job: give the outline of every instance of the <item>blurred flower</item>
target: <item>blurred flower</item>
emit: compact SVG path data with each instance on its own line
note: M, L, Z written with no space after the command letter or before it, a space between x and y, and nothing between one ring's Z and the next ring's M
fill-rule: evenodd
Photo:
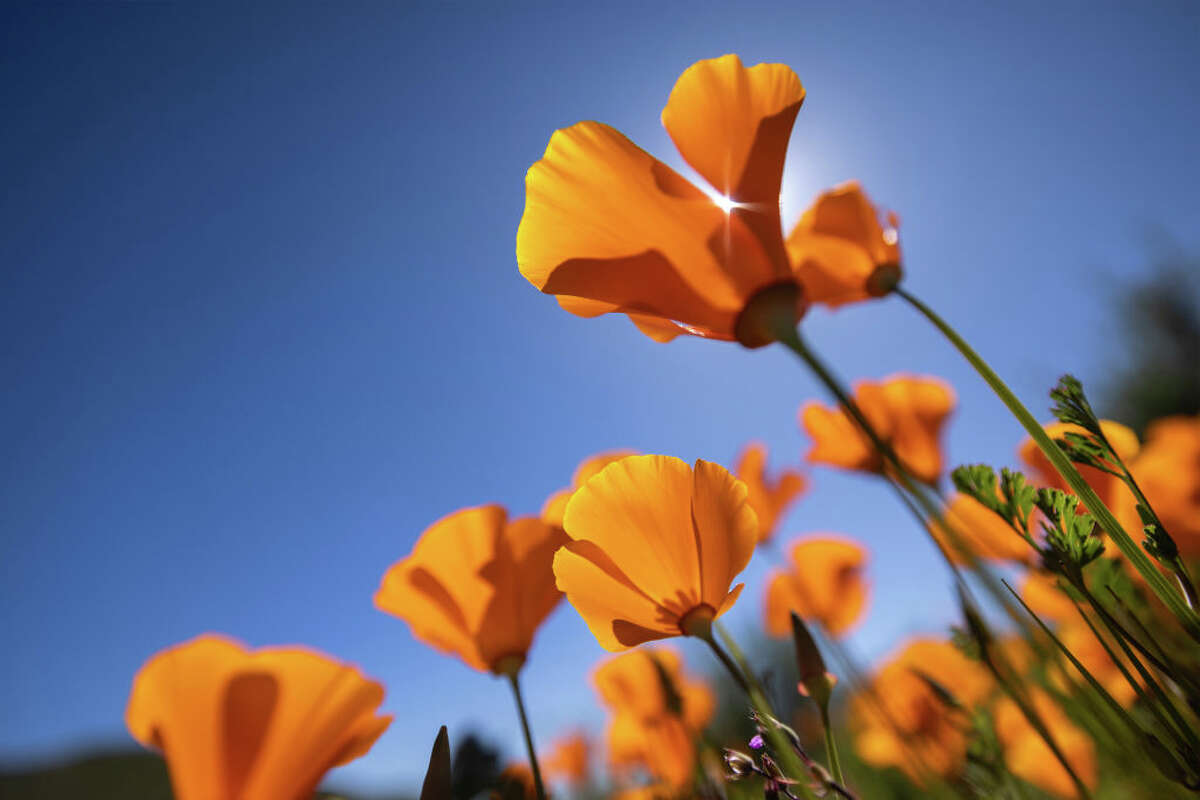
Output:
M496 800L536 800L537 796L536 784L533 774L528 764L523 762L508 764L501 772L498 778L499 790L491 795Z
M1200 417L1174 416L1153 421L1146 429L1146 442L1130 466L1131 471L1159 518L1185 558L1200 558Z
M951 387L940 379L916 376L894 375L877 382L861 381L855 385L854 399L879 436L891 445L900 460L914 477L928 483L936 482L944 469L940 439L942 429L955 404L955 396ZM813 446L807 457L809 461L857 471L878 472L882 470L882 457L843 409L826 407L814 401L801 406L800 424L813 440Z
M766 591L765 626L768 634L777 637L791 636L792 630L790 612L794 611L803 619L819 622L831 635L840 635L851 629L861 618L865 609L870 587L862 574L868 554L860 544L846 538L830 536L814 536L794 542L790 550L790 567L788 571L776 571L771 577Z
M967 559L959 548L966 547L979 558L985 560L1028 563L1036 553L1027 541L999 516L969 495L955 492L947 502L942 517L951 530L946 531L944 526L931 519L929 526L930 531L954 564L967 564Z
M457 655L472 668L502 674L521 668L537 628L562 597L555 584L551 566L555 551L566 539L562 531L533 516L509 520L506 510L498 504L460 510L434 523L421 534L411 554L388 569L374 598L376 607L409 622L414 637L445 653Z
M1073 599L1059 586L1059 579L1053 573L1038 571L1031 571L1024 576L1018 588L1018 593L1031 610L1045 623L1079 621L1079 615Z
M135 676L126 712L126 725L137 741L162 751L170 773L174 795L181 800L307 800L328 770L364 755L393 719L375 714L384 697L384 688L352 667L304 648L272 648L250 651L235 641L210 633L165 650L150 658Z
M1132 536L1140 541L1141 523L1136 511L1136 503L1133 495L1119 477L1089 466L1076 464L1079 473ZM1019 447L1018 456L1027 467L1031 483L1056 488L1066 492L1074 492L1031 438L1026 438ZM1138 453L1140 448L1136 434L1126 426L1109 420L1100 420L1101 430L1119 457L1128 465ZM1042 426L1052 439L1063 439L1067 433L1086 433L1080 426L1056 422Z
M604 705L614 714L626 713L639 720L655 719L667 715L679 715L692 730L700 730L710 721L715 708L715 696L707 684L684 673L681 657L672 647L659 646L631 651L604 660L593 672L592 681Z
M641 720L628 713L617 713L610 721L607 734L610 763L619 773L635 766L645 768L653 778L671 787L682 788L691 783L696 765L696 733L680 718L668 715L653 719Z
M541 512L541 518L549 524L561 528L566 507L574 492L610 463L630 455L637 455L636 451L620 449L594 455L580 463L573 475L570 487L557 491L546 500Z
M517 236L517 258L521 274L540 290L557 296L564 309L585 317L624 311L650 337L664 342L682 333L757 346L768 343L738 336L738 317L752 297L771 286L798 286L783 240L780 212L780 190L784 159L793 122L805 92L791 68L781 64L762 64L746 69L735 54L694 63L677 80L662 114L662 122L684 159L722 196L719 203L608 125L588 120L553 133L543 158L532 166L526 177L526 205ZM797 319L803 310L801 292L792 292L790 304Z
M676 457L649 455L628 457L607 466L575 493L568 505L564 522L569 541L555 555L553 568L558 583L603 648L616 652L648 641L707 630L712 620L730 608L743 587L740 583L730 591L731 580L745 568L758 541L755 514L746 501L746 487L719 465L698 459L693 469Z
M863 760L874 765L898 767L915 781L921 782L928 771L943 776L958 774L965 762L967 741L962 721L953 718L946 704L922 676L927 675L960 704L969 709L992 690L992 679L984 666L968 659L948 641L931 638L918 638L910 641L886 660L871 680L870 691L857 694L850 703L856 727L855 748Z
M1049 747L1030 724L1016 703L1006 696L997 701L993 713L997 737L1003 750L1006 765L1013 774L1052 794L1066 798L1073 798L1077 796L1072 781ZM1051 697L1040 690L1034 689L1031 694L1032 706L1049 731L1053 739L1083 783L1094 790L1097 782L1097 767L1094 746L1090 738L1070 721Z
M807 480L800 471L793 469L782 469L774 479L767 475L767 447L761 443L752 442L743 449L737 461L735 472L738 478L744 482L747 488L747 498L758 519L760 543L771 538L780 519L795 499L807 490Z
M540 759L542 768L548 778L558 778L575 785L583 785L589 781L589 765L590 743L586 735L581 732L575 732L553 741L547 754Z
M1131 706L1137 698L1137 690L1129 683L1121 669L1113 660L1109 652L1088 625L1076 615L1074 620L1061 626L1056 635L1063 644L1118 703L1124 706ZM1064 663L1063 668L1075 682L1084 683L1084 679L1072 665ZM1130 675L1135 671L1129 666Z
M786 246L809 301L834 307L887 294L901 279L901 263L897 229L900 224L895 214L889 214L886 229L880 222L879 214L857 182L851 181L820 194L788 236Z
M632 651L604 660L593 673L592 679L602 702L612 713L607 733L609 761L616 768L644 767L658 780L676 788L689 783L695 767L695 737L710 721L715 709L715 695L706 684L685 674L679 654L672 648L657 647Z

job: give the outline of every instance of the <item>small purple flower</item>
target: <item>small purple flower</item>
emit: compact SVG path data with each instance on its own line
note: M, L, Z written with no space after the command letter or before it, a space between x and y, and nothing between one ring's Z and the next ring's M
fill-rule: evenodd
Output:
M749 745L752 749L757 750L764 748L764 741L762 735L756 733L749 742Z

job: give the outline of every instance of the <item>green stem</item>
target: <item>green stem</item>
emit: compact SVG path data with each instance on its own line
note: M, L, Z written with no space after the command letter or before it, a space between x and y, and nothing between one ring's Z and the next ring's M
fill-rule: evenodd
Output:
M820 705L820 714L824 732L825 747L832 775L835 781L841 785L845 784L838 750L835 740L828 710L828 704L824 703Z
M777 719L774 711L762 693L751 684L736 663L720 645L709 631L690 634L705 642L722 665L747 696L755 710L761 715L773 719ZM806 782L809 772L788 740L780 730L764 719L762 727L776 757L781 762L781 766L788 777L801 782L792 785L792 788L802 790L806 798L812 798L811 792L807 789Z
M518 673L514 671L507 674L519 715L534 781L538 800L546 800L547 797L544 786L532 736L531 728L528 719L519 682Z
M1112 513L1044 429L1008 387L966 341L946 322L929 307L901 287L893 290L936 327L955 347L983 379L1027 432L1116 545L1142 575L1158 596L1177 617L1191 636L1200 641L1200 619L1156 568L1138 545L1125 531Z

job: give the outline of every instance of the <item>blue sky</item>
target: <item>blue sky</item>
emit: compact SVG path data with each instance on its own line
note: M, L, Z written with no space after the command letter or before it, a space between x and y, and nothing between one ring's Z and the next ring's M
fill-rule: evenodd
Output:
M122 713L132 673L155 650L210 629L259 645L301 641L357 663L387 684L397 722L369 756L340 771L343 782L367 788L415 785L437 725L481 729L518 755L518 730L506 687L412 641L405 625L374 610L370 599L381 575L432 521L459 507L495 501L531 514L588 453L618 447L728 462L748 438L768 441L776 463L798 461L807 445L795 426L795 408L820 390L787 353L692 340L655 345L621 319L577 320L531 288L516 271L513 240L523 205L523 176L557 126L602 119L689 176L658 122L673 80L693 61L726 53L792 65L809 91L791 145L783 192L787 222L822 188L853 177L901 217L908 286L954 321L1040 414L1048 386L1066 369L1099 384L1115 348L1118 287L1147 271L1149 231L1200 247L1199 9L1192 3L1092 4L856 3L408 4L200 9L157 4L5 6L1 23L0 362L6 379L0 395L0 609L9 652L0 664L0 762L21 762L124 739ZM843 531L870 545L876 601L854 647L878 655L905 633L937 629L953 615L943 567L885 488L867 479L814 470L812 491L787 519L786 532ZM808 336L848 380L910 370L947 378L961 403L947 436L951 460L1012 463L1020 431L951 350L897 300L809 315ZM602 652L566 603L539 634L527 672L533 722L542 741L568 726L601 720L585 676ZM758 621L765 565L755 561L732 625L745 630Z

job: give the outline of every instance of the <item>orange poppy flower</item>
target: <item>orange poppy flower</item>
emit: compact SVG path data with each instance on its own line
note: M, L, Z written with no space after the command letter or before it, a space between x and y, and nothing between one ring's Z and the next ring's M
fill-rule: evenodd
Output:
M396 563L386 572L374 599L377 608L407 621L415 637L440 651L456 655L472 668L507 675L521 668L537 628L561 599L550 568L556 550L566 540L562 530L532 516L509 520L506 510L498 504L460 510L436 522L421 534L410 556Z
M696 759L695 732L680 719L670 715L648 720L641 720L628 713L619 713L610 720L607 736L610 763L620 773L632 767L643 767L658 781L672 787L681 788L691 783L695 771Z
M968 560L959 548L966 547L978 558L986 560L1028 563L1035 554L1030 544L1000 517L972 497L957 492L948 500L943 512L943 519L950 529L948 533L943 525L931 520L929 524L929 530L954 564L966 564Z
M593 672L592 681L604 705L616 714L627 714L636 720L652 720L671 715L680 716L691 730L702 730L711 719L716 705L715 695L707 684L686 674L679 653L672 648L661 646L653 648L633 650L605 660ZM672 709L664 676L676 694L680 707L676 710Z
M562 528L563 518L567 504L575 491L610 463L630 455L636 455L637 451L619 449L594 455L580 463L573 475L570 487L557 491L546 500L541 512L541 517L546 523Z
M1146 442L1130 466L1131 470L1150 503L1185 558L1200 558L1200 417L1174 416L1153 421L1146 429Z
M1054 795L1065 798L1077 797L1073 782L1050 748L1030 724L1016 703L1006 696L997 701L993 714L996 733L1004 754L1005 764L1013 774ZM1068 762L1084 784L1093 790L1097 783L1097 765L1094 745L1089 737L1072 723L1053 699L1042 691L1034 689L1031 698L1033 706Z
M790 612L794 611L804 619L818 622L832 635L844 634L860 621L867 603L869 587L863 575L867 554L864 548L851 540L840 537L818 536L796 541L790 551L790 569L786 572L778 571L773 574L767 587L765 615L767 634L778 637L790 636L792 632Z
M1113 513L1123 526L1135 539L1140 540L1141 523L1136 511L1136 502L1132 493L1119 478L1095 468L1077 464L1076 469ZM1045 455L1031 438L1025 438L1018 450L1018 456L1028 469L1031 482L1069 492L1073 491L1056 470ZM1129 428L1119 423L1107 420L1100 420L1101 429L1119 457L1128 465L1140 451L1137 435ZM1061 439L1068 433L1085 433L1081 427L1054 421L1043 426L1047 434L1053 439Z
M588 738L583 732L575 732L554 741L546 755L541 760L541 767L549 779L558 778L575 785L582 785L588 783L590 768L590 743Z
M532 166L526 177L526 207L517 233L517 258L521 274L540 290L557 296L564 309L587 318L610 312L625 312L649 337L665 342L682 333L758 346L769 343L738 329L739 316L750 300L764 290L776 286L797 320L803 311L803 298L784 244L779 202L784 160L792 125L806 93L794 72L783 64L760 64L746 69L735 54L694 63L677 80L662 114L662 122L684 159L722 196L721 204L611 127L590 120L553 133L543 158Z
M1021 598L1040 619L1048 624L1055 622L1079 622L1078 610L1069 595L1060 588L1058 579L1054 574L1040 571L1032 571L1027 573L1018 587Z
M808 301L834 307L888 294L898 283L901 276L901 261L898 240L898 219L894 213L888 215L886 227L881 224L879 215L857 182L852 181L822 193L804 214L787 238L787 249Z
M758 519L759 529L759 541L764 542L770 539L780 519L794 500L807 490L807 481L802 473L793 469L785 469L772 479L767 473L767 447L761 443L752 442L744 448L737 461L734 474L746 484L748 494L747 498Z
M648 641L700 631L732 606L743 586L729 587L732 581L746 566L757 543L757 521L746 499L746 487L719 465L697 459L694 469L678 458L651 455L628 457L609 465L577 491L567 506L564 522L569 541L556 553L553 566L558 584L603 648L616 652Z
M503 769L498 777L498 781L501 791L493 794L494 800L507 800L518 796L528 800L534 800L538 797L535 780L532 771L527 763L517 762L508 765Z
M965 764L967 743L964 727L950 715L946 707L918 672L923 672L952 693L960 703L969 708L992 691L993 681L982 665L968 659L949 642L932 638L917 638L909 642L887 659L871 680L872 695L858 695L852 699L852 710L856 729L855 749L865 761L874 765L898 767L914 780L921 782L929 771L944 776L956 775Z
M211 633L165 650L150 658L135 676L126 712L126 724L133 737L144 745L161 750L168 765L174 795L181 800L300 800L311 797L327 770L364 755L391 722L392 717L376 715L385 693L381 685L364 677L357 669L305 648L273 648L251 651L234 641Z
M1131 706L1137 698L1137 692L1092 630L1076 614L1075 619L1064 623L1056 634L1063 644L1118 703L1124 706ZM1072 679L1081 683L1085 682L1072 664L1063 666ZM1126 667L1130 674L1137 674L1133 667Z
M861 381L855 385L854 399L879 436L888 442L913 476L928 483L935 483L944 469L940 441L941 431L955 404L955 394L948 384L936 378L896 375L877 382ZM870 442L844 410L824 406L814 401L805 404L800 411L800 424L815 442L807 457L809 461L857 471L878 472L882 471L882 459Z

